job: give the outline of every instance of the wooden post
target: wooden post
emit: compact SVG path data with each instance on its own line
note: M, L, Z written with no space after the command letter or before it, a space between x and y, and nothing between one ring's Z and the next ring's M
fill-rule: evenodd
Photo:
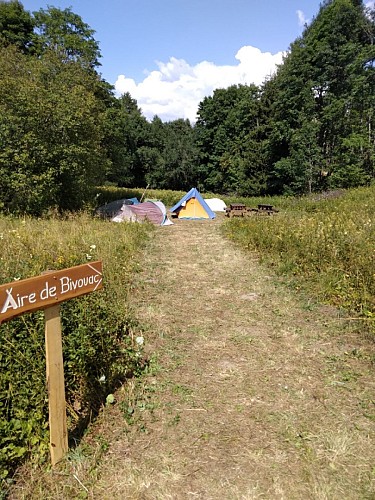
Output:
M45 309L45 331L46 353L46 374L48 391L49 411L50 449L52 467L64 457L68 450L68 440L66 414L66 410L62 345L61 325L60 316L60 305L55 305Z

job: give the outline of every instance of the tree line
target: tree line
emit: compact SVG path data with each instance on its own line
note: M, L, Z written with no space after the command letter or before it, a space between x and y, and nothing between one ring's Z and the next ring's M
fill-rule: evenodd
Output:
M151 122L146 120L136 100L128 93L117 98L113 87L100 75L100 48L94 37L95 33L72 9L62 10L52 6L29 13L18 0L0 1L0 210L39 214L52 207L62 210L80 209L92 200L93 187L107 183L119 186L185 190L197 185L202 191L244 196L282 194L301 194L335 188L349 188L372 183L375 176L375 126L374 122L375 50L375 8L366 7L361 0L324 0L316 16L291 45L278 70L261 85L233 85L225 89L218 89L198 105L196 124L183 119L164 122L156 115Z

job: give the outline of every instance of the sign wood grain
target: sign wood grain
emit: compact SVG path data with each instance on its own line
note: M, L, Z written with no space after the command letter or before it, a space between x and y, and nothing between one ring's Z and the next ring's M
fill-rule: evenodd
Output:
M50 446L51 462L53 466L57 464L64 457L68 450L68 437L66 413L65 390L63 359L61 323L60 318L60 305L55 305L45 308L45 331L46 353L46 376L48 391L49 414Z
M101 289L103 287L102 272L102 261L95 261L89 263L61 270L22 280L0 285L0 324L16 316L39 309L43 309L69 299Z

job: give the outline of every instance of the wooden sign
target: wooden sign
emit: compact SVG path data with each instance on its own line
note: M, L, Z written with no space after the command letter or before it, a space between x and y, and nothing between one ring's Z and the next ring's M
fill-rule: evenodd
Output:
M102 261L96 261L94 262L85 264L53 272L39 276L9 283L0 286L0 324L3 322L21 314L39 309L43 309L69 299L95 291L102 288Z
M0 324L16 316L39 309L45 309L46 372L47 385L48 389L49 415L50 445L51 462L54 467L68 452L68 438L67 427L63 360L60 309L59 303L66 300L98 290L103 287L102 278L102 260L89 263L58 271L49 271L40 276L14 282L0 286Z

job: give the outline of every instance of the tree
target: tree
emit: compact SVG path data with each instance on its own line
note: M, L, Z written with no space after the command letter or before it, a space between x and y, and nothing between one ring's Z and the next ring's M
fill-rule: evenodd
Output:
M244 183L246 183L246 192L253 190L250 183L245 182L251 178L254 185L258 184L258 160L248 145L253 145L259 128L260 98L259 88L254 85L233 85L226 89L216 89L212 97L207 97L199 104L196 128L196 138L199 151L199 158L200 180L205 189L217 192L231 192L244 193Z
M301 193L328 187L355 186L367 181L373 173L373 156L374 138L372 133L373 127L373 113L374 77L372 61L375 57L373 41L373 22L365 13L362 2L349 0L331 0L323 3L317 16L300 37L292 44L289 52L274 78L265 84L265 94L268 87L272 87L273 99L270 115L272 126L269 136L268 161L272 166L269 187L272 192L280 193L287 192ZM360 147L356 155L344 153ZM362 135L362 141L358 141L358 135ZM356 139L351 140L354 131Z
M145 173L149 159L147 152L147 148L150 143L149 132L150 126L145 118L143 117L135 99L133 99L129 93L125 93L117 100L116 104L107 110L106 127L106 136L105 143L112 165L108 174L107 180L120 186L133 187L141 187L145 185Z
M43 55L47 50L52 50L59 54L63 61L73 61L78 62L87 69L94 69L100 65L99 60L101 56L98 43L93 36L95 32L84 22L80 16L72 12L70 8L62 10L58 8L49 6L47 9L41 9L33 13L35 26L35 33L33 39L33 44L34 50L37 55Z
M196 184L197 180L196 157L197 156L194 138L194 130L189 120L178 119L163 124L159 118L155 117L151 124L151 135L154 152L154 157L153 164L146 175L147 182L153 187L161 189L187 190Z
M30 13L24 10L22 3L17 0L6 1L0 0L0 47L5 47L11 45L15 46L24 53L27 53L29 49L33 32L33 20Z
M91 195L91 187L102 181L107 161L103 153L102 142L103 120L104 108L93 92L97 81L95 75L89 74L76 62L64 63L52 53L40 59L27 57L16 51L12 46L0 52L0 142L2 146L0 154L0 201L5 209L15 212L24 212L39 214L50 207L72 210L81 208Z

